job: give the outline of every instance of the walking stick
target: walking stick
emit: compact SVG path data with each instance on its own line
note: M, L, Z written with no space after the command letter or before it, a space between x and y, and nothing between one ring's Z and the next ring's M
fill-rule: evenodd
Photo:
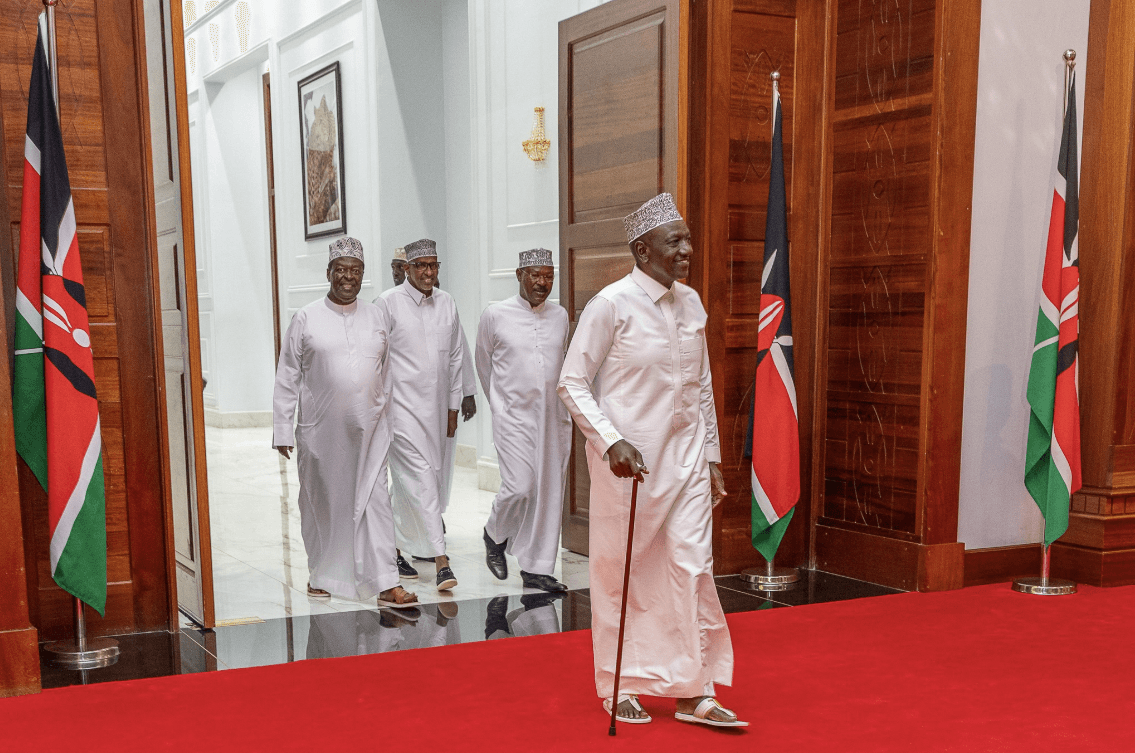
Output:
M614 676L614 690L613 690L609 736L616 736L616 717L618 705L618 693L620 676L627 605L635 515L636 511L639 477L637 476L633 479L628 531L628 538L626 554L622 595L616 666Z

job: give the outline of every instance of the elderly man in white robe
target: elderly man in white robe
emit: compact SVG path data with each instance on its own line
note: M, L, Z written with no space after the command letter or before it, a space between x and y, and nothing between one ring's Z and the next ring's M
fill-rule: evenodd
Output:
M379 297L386 304L389 330L389 386L392 402L391 415L393 431L389 454L392 483L392 497L399 551L392 560L404 577L417 577L400 552L433 559L436 566L436 586L439 591L450 590L458 584L447 558L442 519L446 440L455 436L462 399L462 332L458 313L452 297L435 286L440 265L435 241L423 238L404 247L407 259L407 281Z
M341 238L331 243L327 277L331 287L327 296L300 309L292 319L282 343L273 396L273 445L286 460L296 447L300 481L298 506L309 571L308 596L327 599L333 594L351 599L365 600L377 596L380 605L411 609L418 599L398 585L399 576L394 563L394 523L386 482L386 456L391 437L384 377L388 325L384 307L357 300L364 269L362 244L354 238ZM293 426L298 409L298 426Z
M481 315L476 344L476 369L492 410L494 444L499 458L501 485L483 533L488 568L500 581L508 578L506 552L517 558L524 587L562 593L568 589L553 576L559 549L564 482L571 445L571 420L556 391L568 336L568 314L562 306L547 303L555 279L551 250L535 249L521 253L516 273L519 284L519 295L489 306Z
M636 265L629 275L604 288L586 306L568 350L558 391L584 436L591 483L589 521L590 590L596 687L607 711L616 702L619 721L641 724L652 720L638 700L639 695L677 698L677 719L717 726L745 726L715 700L715 684L731 684L734 659L728 630L713 579L711 510L725 495L710 370L705 341L706 312L696 292L677 280L688 276L692 250L689 230L668 194L660 194L623 220ZM640 478L619 699L612 700L632 481Z

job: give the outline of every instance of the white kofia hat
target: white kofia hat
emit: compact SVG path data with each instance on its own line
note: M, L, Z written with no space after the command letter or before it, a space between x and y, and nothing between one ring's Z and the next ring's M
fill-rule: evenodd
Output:
M437 256L437 250L435 241L428 239L421 239L408 244L404 248L407 261L411 261L420 257Z
M363 262L363 247L360 241L352 237L343 237L337 239L329 244L329 263L337 258L348 257L356 258Z
M671 194L667 193L662 193L643 204L640 208L623 218L624 227L626 231L628 244L633 242L649 231L664 224L683 219L677 209Z
M538 266L554 266L553 261L552 252L547 249L539 248L520 252L519 257L519 268L533 267Z

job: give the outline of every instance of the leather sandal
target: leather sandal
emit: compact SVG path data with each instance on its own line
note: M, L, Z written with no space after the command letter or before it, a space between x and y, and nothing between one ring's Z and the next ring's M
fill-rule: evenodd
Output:
M377 604L381 607L387 607L395 609L409 609L416 608L418 601L416 594L407 591L399 586L387 590L392 592L392 598L388 599L384 599L380 593L377 599Z
M652 717L648 714L644 717L638 718L625 717L616 712L616 721L632 724L644 724L652 721ZM645 711L639 702L637 695L632 695L624 696L620 695L620 704L625 701L629 702L635 710L644 713ZM603 699L603 707L609 716L611 712L611 699Z
M700 701L692 714L676 712L675 718L682 721L718 727L747 727L750 723L739 720L735 713L725 708L713 697L707 696ZM719 709L732 717L732 720L720 720L709 718L709 714L715 709Z

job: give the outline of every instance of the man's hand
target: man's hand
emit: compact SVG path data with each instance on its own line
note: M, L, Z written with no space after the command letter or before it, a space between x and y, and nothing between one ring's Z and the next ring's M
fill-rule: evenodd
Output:
M477 410L475 396L469 395L463 398L461 405L461 414L465 423L475 416Z
M448 413L447 438L451 438L455 436L458 425L458 410L449 410Z
M649 473L641 455L635 447L625 440L619 440L608 448L607 453L611 471L616 477L623 478L635 477L642 483L644 474Z
M294 448L290 446L277 446L276 448L280 454L286 459L290 459L290 451Z
M723 476L719 469L719 464L710 462L711 490L712 507L716 508L727 495Z

